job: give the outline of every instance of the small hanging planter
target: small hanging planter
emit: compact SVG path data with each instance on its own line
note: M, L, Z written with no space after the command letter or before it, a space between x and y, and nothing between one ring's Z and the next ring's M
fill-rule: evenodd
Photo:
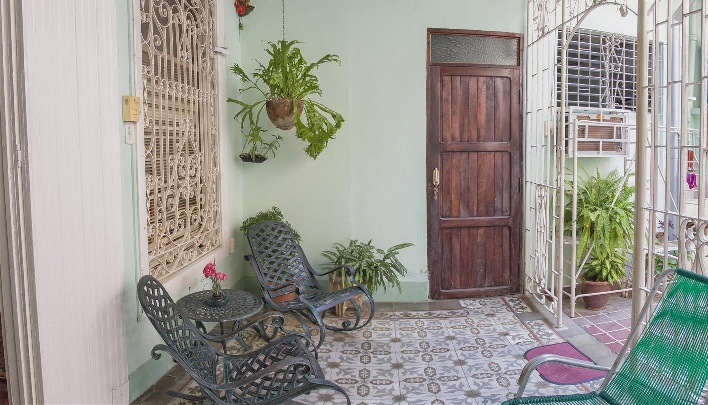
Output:
M278 128L282 130L288 130L293 128L295 124L293 101L290 99L271 99L266 102L266 112L271 122ZM302 113L304 106L304 101L298 99L297 104L298 114Z
M266 161L268 157L259 154L253 155L249 153L241 153L239 156L242 161L248 163L262 163Z

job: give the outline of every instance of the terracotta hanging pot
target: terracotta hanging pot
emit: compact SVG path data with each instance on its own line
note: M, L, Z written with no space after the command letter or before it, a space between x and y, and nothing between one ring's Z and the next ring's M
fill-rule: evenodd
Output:
M601 310L605 308L610 298L610 294L600 294L602 295L585 296L583 298L586 308L590 310ZM612 290L612 285L608 282L599 282L583 280L581 286L581 290L582 294L605 292Z
M293 108L293 104L291 99L273 99L266 102L266 111L269 118L276 127L283 130L288 130L294 127L295 123ZM304 106L304 102L298 99L297 104L298 114L302 113Z

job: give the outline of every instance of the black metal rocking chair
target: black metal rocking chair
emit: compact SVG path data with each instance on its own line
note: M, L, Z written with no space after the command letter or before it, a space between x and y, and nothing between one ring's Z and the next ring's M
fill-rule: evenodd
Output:
M276 221L264 221L248 227L247 236L252 254L245 257L254 269L267 303L275 310L281 312L291 312L299 317L303 316L318 325L320 334L317 346L319 348L325 340L325 329L337 331L349 331L358 329L368 324L374 316L375 303L368 289L355 280L353 270L350 266L339 267L320 274L315 273L307 260L303 251L287 224ZM327 275L343 268L348 275L351 287L331 292L324 291L314 277ZM324 319L327 310L345 302L351 302L356 314L356 319L342 321L341 327L325 324ZM362 323L362 309L355 299L360 294L366 295L370 305L370 312L366 321ZM306 335L310 337L309 329L305 328Z
M342 393L350 404L349 396L339 385L325 379L322 370L308 347L312 343L302 335L292 334L271 342L267 346L242 355L231 355L217 351L205 338L191 321L182 315L175 303L160 283L151 276L143 276L138 283L138 299L147 316L165 343L157 345L152 349L152 357L157 360L161 357L161 351L171 355L199 385L203 395L197 396L173 392L167 394L192 401L221 404L278 404L317 389L330 389ZM272 313L263 316L231 333L235 334L248 328L262 326L265 318L274 317ZM284 319L276 313L274 327L281 327Z

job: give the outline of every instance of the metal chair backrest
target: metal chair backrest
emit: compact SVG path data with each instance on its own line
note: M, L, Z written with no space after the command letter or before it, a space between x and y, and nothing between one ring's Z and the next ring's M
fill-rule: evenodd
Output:
M658 404L696 404L708 383L708 278L679 269L663 293L651 318L616 374L610 378L600 395L610 403L627 404L653 403Z
M183 316L173 300L160 282L151 276L147 275L141 278L138 284L138 299L148 318L168 347L174 350L191 369L198 376L211 383L216 383L216 369L218 357L214 348L205 341L194 324Z
M276 221L264 221L248 227L247 238L256 262L254 266L258 278L261 285L273 288L292 283L304 288L319 288L305 255L290 229L285 223ZM292 292L295 288L285 288L271 294L272 298Z

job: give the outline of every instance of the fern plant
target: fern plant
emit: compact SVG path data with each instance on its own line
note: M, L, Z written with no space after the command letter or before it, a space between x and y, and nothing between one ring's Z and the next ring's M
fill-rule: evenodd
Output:
M342 266L351 266L354 270L354 276L357 281L365 286L373 293L382 287L385 292L388 286L396 286L401 293L400 276L404 276L407 272L405 266L398 260L397 255L403 249L414 245L410 243L404 243L396 245L386 250L373 247L371 239L366 243L355 240L350 240L347 246L337 242L333 246L333 250L325 251L321 253L328 261L324 267L330 270ZM345 275L345 269L334 273L342 279L346 288L350 282Z
M593 176L584 171L585 176L577 191L577 225L580 235L577 252L577 258L579 263L588 255L588 259L584 266L584 278L590 281L618 282L625 276L624 263L625 259L632 246L634 227L634 206L633 197L635 188L615 169L605 177L601 176L598 169ZM566 188L565 227L568 232L571 226L572 191Z
M259 101L249 103L231 98L226 101L238 104L241 108L234 118L240 121L242 131L248 126L247 135L258 134L262 131L260 121L266 102L273 99L292 99L296 136L308 144L304 151L314 159L322 152L345 120L340 114L324 105L309 98L314 95L322 96L318 78L313 74L314 70L327 63L341 63L337 55L327 54L314 63L307 63L297 45L299 41L279 41L275 43L269 42L269 46L266 50L271 60L265 65L257 61L258 66L250 77L237 63L231 67L232 73L238 76L246 85L240 92L256 91L260 93ZM304 101L302 114L298 110L296 101Z
M261 211L243 221L242 225L239 229L245 233L251 226L264 221L278 221L283 222L289 227L293 234L293 235L298 242L301 242L301 237L298 232L294 229L290 223L284 220L284 216L279 208L274 206L269 210Z

